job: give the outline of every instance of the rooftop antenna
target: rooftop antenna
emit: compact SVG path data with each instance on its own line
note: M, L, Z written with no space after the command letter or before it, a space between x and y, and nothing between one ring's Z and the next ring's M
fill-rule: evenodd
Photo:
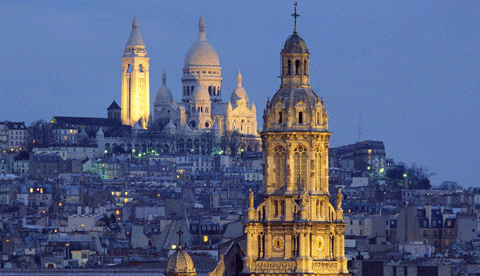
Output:
M297 33L297 27L296 25L297 17L301 16L297 13L297 2L294 2L294 13L290 15L294 17L294 30L293 34L296 35Z
M358 135L357 142L360 142L361 134L361 117L359 117L358 120Z

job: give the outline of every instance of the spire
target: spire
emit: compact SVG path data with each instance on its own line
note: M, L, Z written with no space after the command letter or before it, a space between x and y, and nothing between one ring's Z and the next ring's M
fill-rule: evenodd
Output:
M237 80L237 87L242 87L242 76L240 70L238 71Z
M139 24L137 20L137 16L135 13L134 19L132 23L132 29L138 29L139 25Z
M137 46L139 45L144 46L143 40L139 31L139 24L137 20L137 16L135 14L132 24L132 30L130 34L129 38L126 45L126 48L128 48L128 46Z
M201 13L201 15L199 19L199 40L206 40L205 29L206 24L205 23L205 19L203 15L203 13Z
M166 86L166 75L165 71L163 71L162 78L162 86Z
M296 35L297 35L297 24L296 26L297 17L301 16L297 13L297 2L294 2L294 13L290 15L294 17L294 29L293 34Z

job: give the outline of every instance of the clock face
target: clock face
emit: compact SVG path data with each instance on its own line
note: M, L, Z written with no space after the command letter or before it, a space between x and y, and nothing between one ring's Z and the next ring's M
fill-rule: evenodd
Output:
M283 236L282 236L277 235L273 237L272 242L272 246L274 251L282 251L284 248L284 240Z
M321 251L323 249L324 245L324 241L323 237L319 236L318 236L316 240L316 245L318 250Z

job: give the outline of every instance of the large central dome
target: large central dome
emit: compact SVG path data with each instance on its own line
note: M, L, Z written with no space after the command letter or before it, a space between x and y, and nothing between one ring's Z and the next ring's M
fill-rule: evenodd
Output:
M205 20L202 14L199 20L199 35L197 39L189 49L187 53L185 58L184 67L195 66L220 66L219 57L215 50L210 44L207 39L205 35Z

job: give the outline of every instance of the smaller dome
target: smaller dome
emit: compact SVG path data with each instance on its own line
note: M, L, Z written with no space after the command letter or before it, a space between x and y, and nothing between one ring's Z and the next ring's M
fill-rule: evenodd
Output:
M195 273L196 271L193 261L191 257L187 252L180 248L180 249L176 250L169 258L167 263L166 272L167 273Z
M208 92L208 88L202 84L198 84L196 87L195 92L193 96L193 100L196 101L203 101L205 102L210 101L210 97Z
M167 87L166 82L166 76L165 71L162 76L162 85L161 87L157 92L155 99L154 105L159 105L163 103L172 103L173 101L173 96L169 88Z
M282 53L308 53L308 49L304 40L299 36L295 33L289 37L286 41L283 48Z
M248 107L249 105L249 100L248 95L245 89L243 88L242 83L242 76L239 69L239 71L237 77L237 86L232 93L230 101L233 106L236 106L236 101L242 98L244 98L246 101Z

